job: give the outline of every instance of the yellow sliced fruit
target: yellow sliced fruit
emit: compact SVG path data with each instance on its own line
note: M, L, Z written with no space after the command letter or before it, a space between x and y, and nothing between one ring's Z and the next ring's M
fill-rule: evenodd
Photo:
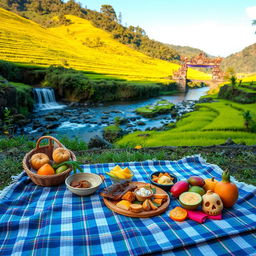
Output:
M128 174L132 174L131 170L127 167L123 169L122 172L124 172Z
M110 173L114 175L120 179L126 179L126 176L120 172L112 171L111 169Z
M111 173L113 171L122 171L122 168L118 165L115 166L115 167L111 169Z

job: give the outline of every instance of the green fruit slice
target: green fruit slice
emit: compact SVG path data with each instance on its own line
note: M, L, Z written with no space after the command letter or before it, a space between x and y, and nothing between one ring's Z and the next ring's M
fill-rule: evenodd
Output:
M193 187L189 188L188 192L194 192L200 194L202 197L205 193L205 191L202 187L198 186L191 186Z
M55 172L57 174L61 173L67 170L68 168L68 166L67 165L63 165L59 167L58 167Z
M109 172L106 172L107 175L111 177L117 179L121 179L119 178L113 174Z
M185 209L192 210L196 209L201 203L202 201L202 196L200 194L193 192L184 192L179 196L179 200L181 204Z

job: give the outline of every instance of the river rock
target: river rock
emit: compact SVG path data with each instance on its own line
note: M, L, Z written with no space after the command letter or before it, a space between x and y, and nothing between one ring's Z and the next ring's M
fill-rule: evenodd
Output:
M112 144L107 141L106 140L102 138L97 135L93 137L92 137L89 142L88 144L88 148L90 149L95 148L111 148L113 147Z
M53 124L49 124L45 127L48 129L54 129L58 127L59 125L59 123L51 123Z
M138 121L136 124L140 126L146 125L146 123L142 121Z
M46 116L45 119L47 121L55 121L59 120L59 117L57 116Z

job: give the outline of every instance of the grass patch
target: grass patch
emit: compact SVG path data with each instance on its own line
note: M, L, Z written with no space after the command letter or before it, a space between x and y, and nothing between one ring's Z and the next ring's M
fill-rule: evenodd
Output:
M159 114L163 114L169 112L175 105L172 103L166 100L160 100L155 103L156 104L150 105L148 105L144 107L137 108L136 110L137 114L141 115L145 117L153 117Z

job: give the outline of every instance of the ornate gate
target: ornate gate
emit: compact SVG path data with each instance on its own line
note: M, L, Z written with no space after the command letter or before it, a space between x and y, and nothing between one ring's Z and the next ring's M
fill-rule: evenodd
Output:
M178 84L181 91L186 91L187 73L188 67L195 67L212 68L212 80L215 81L220 81L223 79L224 73L221 71L220 66L222 60L223 59L219 57L212 59L208 58L204 53L200 53L199 55L190 59L186 57L182 57L181 60L183 62L181 66L177 71L173 72L173 78Z

